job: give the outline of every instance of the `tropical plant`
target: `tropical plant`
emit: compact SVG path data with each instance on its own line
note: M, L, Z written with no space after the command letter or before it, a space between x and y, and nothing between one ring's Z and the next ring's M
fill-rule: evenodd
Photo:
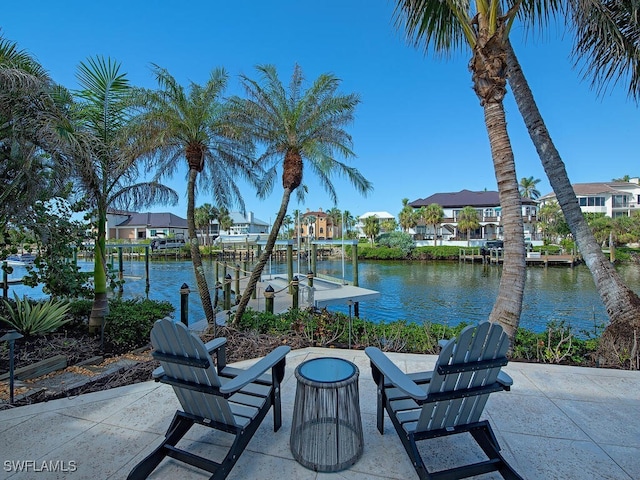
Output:
M381 222L380 223L380 227L383 232L391 232L395 231L398 227L398 225L397 221L393 218L387 218L389 219L385 219Z
M374 216L369 216L364 219L363 232L370 241L372 247L376 237L380 232L380 223L378 218Z
M471 238L471 231L477 229L480 225L479 220L479 216L478 211L474 208L470 206L465 206L458 214L457 220L458 224L458 230L466 232L467 242L468 246Z
M437 244L437 228L442 222L444 218L444 211L442 207L438 204L432 203L425 208L422 214L422 218L425 223L432 226L434 233L434 246L438 245Z
M400 226L404 232L408 232L411 229L416 227L417 223L417 216L415 211L413 207L409 205L409 198L402 198L402 204L403 206L401 211L398 216Z
M203 240L203 244L211 244L211 222L212 222L220 218L220 211L214 206L208 203L206 203L201 206L196 208L195 213L195 219L196 227L202 231L204 237L204 230L206 227L207 240Z
M238 125L222 96L227 85L227 73L222 69L214 69L204 86L191 83L187 92L166 69L154 65L153 69L158 85L158 91L146 90L139 92L143 111L137 119L137 125L141 134L147 139L145 147L147 156L157 166L156 180L173 175L185 160L188 167L187 196L187 223L191 254L197 286L208 323L215 323L215 317L208 284L203 271L201 254L196 233L195 215L196 183L200 192L212 192L217 205L221 211L219 219L221 229L224 229L222 208L237 202L244 211L244 203L236 181L243 178L253 185L257 185L261 171L258 164L253 160L253 144Z
M0 316L0 320L10 325L26 336L39 335L55 331L63 325L72 319L68 315L70 304L65 300L59 300L51 299L45 302L40 302L34 303L25 296L21 300L14 291L14 299L15 307L11 302L4 300L6 315Z
M343 219L342 220L344 223L344 230L345 228L347 238L351 238L352 233L351 229L355 226L356 222L356 220L354 216L348 210L344 210L342 215Z
M340 209L336 207L333 207L326 211L328 217L330 220L330 228L332 228L333 234L331 237L332 238L338 236L336 234L339 230L341 238L343 235L344 226L342 224L342 213ZM331 238L328 235L327 234L327 238Z
M390 248L399 248L403 253L404 257L408 256L415 246L412 236L405 232L394 231L382 234L378 237L377 242L379 246L384 246Z
M540 179L536 179L535 180L533 176L521 178L519 185L519 189L521 196L527 198L536 199L540 197L540 192L537 188L537 185L540 181Z
M337 193L330 180L334 173L344 174L358 191L364 194L371 190L372 186L357 169L337 160L336 156L352 157L351 138L344 128L353 120L355 108L360 101L356 94L338 94L339 79L329 74L321 74L307 90L303 88L304 79L301 68L295 65L288 92L280 80L273 65L257 66L260 81L253 80L246 76L241 77L248 99L233 99L242 124L251 132L256 142L264 148L259 160L272 163L263 182L260 194L265 197L272 189L276 178L278 165L282 164L282 181L283 191L282 202L263 252L254 268L236 311L236 319L241 318L273 249L293 191L297 192L298 200L303 200L306 188L300 188L303 178L303 169L305 165L318 176L322 185L328 192L333 202L337 204Z
M137 209L160 203L165 204L176 204L179 198L174 191L155 180L150 182L136 182L139 176L138 161L143 153L144 137L137 137L130 127L133 113L131 108L134 90L130 85L125 74L120 72L120 64L108 58L96 57L80 63L77 75L80 88L75 94L75 101L70 97L65 100L70 104L68 118L61 118L58 128L66 142L61 148L61 154L65 157L74 176L77 180L76 186L82 193L88 207L93 213L93 223L95 228L94 303L89 322L90 333L100 332L108 312L107 291L106 234L106 219L108 208ZM60 91L60 98L65 99L66 92Z
M624 284L620 276L605 256L583 217L561 157L550 136L514 51L509 44L508 52L509 83L513 91L516 102L571 231L580 249L581 254L594 279L595 284L611 320L603 335L600 356L604 358L605 350L634 352L635 358L630 362L632 368L640 368L640 351L637 347L637 339L640 328L640 298ZM638 37L638 6L636 2L617 1L603 2L598 1L588 2L574 1L568 2L570 19L576 31L574 53L578 61L584 60L584 77L591 76L593 85L600 91L621 79L629 79L629 94L637 99L640 95L640 61Z
M220 207L219 212L218 219L220 230L229 233L234 223L229 211L226 207Z
M408 39L414 45L432 49L441 54L466 46L471 49L472 55L470 66L474 90L483 109L502 209L502 219L505 241L503 268L497 298L489 318L490 321L500 323L513 343L521 314L525 279L525 251L521 201L516 174L514 157L506 126L506 118L503 102L506 91L506 51L509 33L517 16L526 16L531 22L546 18L547 10L555 2L542 2L499 0L478 0L474 2L437 2L425 0L396 0L395 16L397 25L405 29Z
M617 178L613 178L612 181L615 182L629 182L631 178L630 175L626 174L624 176Z

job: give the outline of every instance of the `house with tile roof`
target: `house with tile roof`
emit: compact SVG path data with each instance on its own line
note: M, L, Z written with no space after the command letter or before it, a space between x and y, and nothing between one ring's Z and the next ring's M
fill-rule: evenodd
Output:
M614 218L622 216L630 216L636 211L640 211L640 178L631 178L628 182L614 181L609 182L577 183L572 185L582 211L585 213L601 213L609 217ZM539 199L541 206L551 201L557 201L555 193L552 192L545 195Z
M186 219L171 213L155 213L149 212L145 213L111 210L107 212L107 239L120 239L129 240L133 242L153 238L177 238L188 239L188 232Z
M311 211L309 208L305 213L301 214L299 219L300 225L300 241L303 243L308 240L331 240L340 235L336 230L337 226L333 224L332 218L320 208L316 211ZM294 238L297 238L298 232L294 227Z
M478 191L462 190L458 192L437 193L428 197L415 200L409 203L411 207L418 209L435 203L441 206L444 212L444 220L434 233L433 226L422 223L416 227L416 240L432 240L434 236L445 241L466 239L466 233L458 230L458 216L464 207L471 206L478 212L480 227L475 231L471 231L471 240L489 240L502 238L501 209L498 191ZM536 228L538 206L536 201L528 198L522 198L522 212L525 234L529 239Z

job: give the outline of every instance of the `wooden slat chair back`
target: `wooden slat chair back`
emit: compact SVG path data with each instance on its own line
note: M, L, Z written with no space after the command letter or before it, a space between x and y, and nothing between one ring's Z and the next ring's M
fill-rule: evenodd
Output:
M278 347L247 370L238 369L226 365L225 338L217 338L206 344L194 333L188 330L184 325L165 318L156 322L150 335L154 349L152 356L160 362L160 367L152 373L156 381L171 384L183 410L177 411L168 429L163 442L131 471L127 479L134 480L145 479L168 456L212 473L211 479L224 479L230 472L269 410L273 409L274 431L278 431L281 425L280 385L284 375L286 355L291 349L286 346ZM177 444L194 424L199 424L233 434L234 440L225 457L220 463L177 448Z
M489 395L494 392L510 389L513 380L500 369L507 364L506 355L510 342L500 325L484 322L479 325L466 327L457 338L449 340L443 346L433 371L405 374L383 353L375 347L368 347L365 351L370 358L373 378L377 385L377 426L380 433L384 433L384 410L388 414L420 479L457 479L497 471L506 479L522 479L501 456L500 447L488 421L480 419ZM415 442L432 438L469 432L488 458L484 461L433 472L429 472Z
M483 322L476 328L466 327L457 338L452 339L443 346L435 366L429 386L428 395L433 401L429 404L429 408L423 408L415 430L421 431L443 429L471 423L478 422L491 392L503 390L503 386L495 384L502 366L507 364L506 353L509 347L509 339L499 325ZM437 398L444 398L440 402ZM454 397L446 400L448 396ZM456 396L458 391L461 396Z
M154 326L151 335L152 344L155 350L155 357L159 360L167 379L174 379L172 386L184 412L196 416L231 426L236 425L228 400L215 394L215 389L221 387L221 382L212 359L206 349L201 339L178 323L174 322L162 322ZM186 388L188 384L213 387L213 389L200 391L194 389ZM186 363L178 363L177 359L168 356L184 357Z

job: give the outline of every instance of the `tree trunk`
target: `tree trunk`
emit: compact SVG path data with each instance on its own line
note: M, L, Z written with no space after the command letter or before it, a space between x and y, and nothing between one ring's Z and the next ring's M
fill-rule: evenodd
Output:
M94 298L89 320L89 334L94 335L99 334L102 330L106 317L109 313L109 307L107 295L107 276L106 253L106 209L99 206L97 225L96 242L94 248Z
M235 324L239 322L248 304L252 294L257 284L261 277L262 272L268 260L272 253L281 227L286 214L292 189L284 188L284 191L280 208L273 225L263 252L253 270L236 310L233 322Z
M630 358L630 368L635 369L640 368L640 356L637 349L637 338L640 332L640 298L624 284L614 267L605 257L583 215L572 187L563 162L550 136L512 47L508 44L509 83L513 91L516 102L554 192L570 229L577 243L583 258L593 277L595 285L607 311L610 321L602 336L600 347L600 357L604 363L616 366L625 362L625 357Z
M489 136L502 213L501 220L503 226L504 246L504 254L502 271L497 298L489 318L490 321L500 323L511 340L512 346L519 323L524 292L526 273L524 234L521 200L517 178L513 153L506 127L506 119L503 104L491 102L484 105L486 126Z
M212 305L211 298L206 278L204 274L200 249L195 224L195 183L198 172L195 168L190 168L188 174L187 197L188 195L187 214L187 224L192 262L193 264L196 282L207 322L215 325L215 317Z

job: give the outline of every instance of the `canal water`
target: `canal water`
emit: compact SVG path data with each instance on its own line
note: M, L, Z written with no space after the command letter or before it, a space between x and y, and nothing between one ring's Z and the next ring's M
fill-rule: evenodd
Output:
M496 297L499 283L501 267L467 263L447 262L387 262L361 261L359 265L359 283L361 287L381 292L380 299L360 303L360 316L373 321L433 322L454 325L462 321L475 323L488 317ZM584 265L574 267L528 267L521 326L537 331L543 330L549 321L563 321L577 331L586 330L592 332L607 321L606 312L597 293L590 273ZM204 318L191 261L160 261L151 263L149 299L169 301L176 307L176 316L179 316L180 288L184 282L190 287L189 308L190 323ZM125 283L123 297L146 297L144 262L135 260L124 260ZM317 262L317 273L352 280L351 264L337 259ZM619 267L620 274L631 289L640 293L640 267L633 265ZM43 298L41 289L18 285L10 287L10 297L14 292L34 298ZM286 273L286 264L275 262L265 268L265 275ZM210 288L214 283L214 264L205 260L204 267ZM9 278L19 278L24 272L21 267L14 267L14 272ZM80 261L79 266L84 270L91 270L94 263ZM348 306L331 308L348 314Z

